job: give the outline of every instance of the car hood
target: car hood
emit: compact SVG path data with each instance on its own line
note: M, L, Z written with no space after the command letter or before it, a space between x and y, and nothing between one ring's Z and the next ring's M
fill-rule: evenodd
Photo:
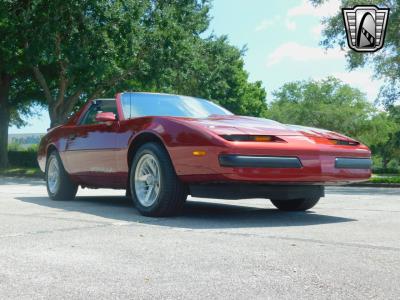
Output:
M283 124L272 120L253 117L228 115L230 116L213 116L202 119L185 119L185 122L189 122L190 124L204 128L218 135L232 135L236 134L249 135L264 135L287 136L303 136L316 137L354 141L354 140L341 134L327 130L309 127L294 125Z

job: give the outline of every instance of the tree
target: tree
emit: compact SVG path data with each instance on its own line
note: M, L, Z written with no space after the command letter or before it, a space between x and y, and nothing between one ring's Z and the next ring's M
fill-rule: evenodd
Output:
M273 93L274 99L271 104L268 111L268 116L273 119L285 123L295 124L322 128L340 132L355 138L359 137L365 132L369 130L369 124L374 108L366 99L364 94L357 89L353 88L337 79L332 77L319 81L313 81L315 80L294 82L285 84L277 91Z
M156 1L122 0L112 1L104 0L66 1L56 0L51 2L41 1L28 12L33 25L27 32L27 53L35 77L40 85L47 102L52 126L63 123L72 109L83 99L92 98L126 89L150 90L179 93L200 96L213 99L221 99L221 103L239 113L261 115L265 110L265 92L260 83L248 83L248 74L243 70L244 65L241 51L229 45L226 38L212 38L204 39L200 36L209 26L209 5L207 0L160 0Z
M370 63L374 68L376 78L385 78L385 84L381 90L381 98L388 107L395 105L397 100L400 99L400 69L399 65L400 57L400 41L399 37L400 25L400 0L371 0L367 1L357 0L341 0L342 7L352 7L356 5L360 5L373 4L379 7L390 7L390 13L387 28L384 48L377 52L373 53L359 53L351 50L347 52L348 67L351 69L362 67ZM329 48L337 46L345 48L347 44L346 36L342 13L338 11L338 14L330 18L326 18L323 22L326 28L323 32L323 39L321 43L324 47ZM315 5L319 5L327 0L311 0Z
M157 57L157 63L149 63L149 71L142 77L125 83L119 88L123 90L133 86L138 89L143 88L144 90L189 95L211 99L237 114L257 116L264 116L266 112L266 93L260 82L251 83L248 79L248 74L244 69L243 55L245 50L241 50L229 44L226 36L219 37L211 36L205 39L195 36L181 37L177 39L163 36L162 40L155 44L166 42L170 44L178 43L179 45L173 47L181 50L172 52L160 47L152 51ZM171 36L172 29L167 32Z
M24 34L27 60L47 102L52 126L63 123L66 119L69 113L82 98L94 98L103 94L116 84L137 73L141 69L142 57L147 48L144 34L146 19L153 4L152 1L126 0L108 1L104 0L64 1L59 0L49 1L38 1L24 10L31 26Z
M367 1L355 0L341 0L341 7L352 7L356 5L375 5L379 7L386 7L390 8L389 20L387 26L384 48L374 53L360 53L350 50L347 53L347 60L349 69L361 68L368 64L374 67L374 73L375 77L384 79L385 83L381 90L379 99L385 106L389 113L384 113L376 115L370 122L371 131L364 137L374 153L378 155L382 158L382 163L385 169L392 159L400 156L400 133L400 108L398 100L400 99L400 69L399 65L400 57L400 44L399 40L400 22L400 0L371 0ZM325 28L323 31L323 39L320 43L326 48L332 48L339 45L342 49L346 47L347 41L342 13L338 11L338 14L323 21ZM311 0L315 5L319 5L327 0ZM373 128L377 129L375 133Z
M36 92L37 88L30 78L30 70L25 60L24 36L21 33L25 32L28 26L25 20L25 16L23 12L24 6L26 9L26 1L9 1L1 0L0 3L0 96L0 168L6 167L8 163L8 157L7 153L8 143L8 128L10 124L22 125L23 121L20 116L30 114L29 106L34 102L37 102L40 98Z
M21 102L30 103L31 99L42 99L47 103L52 127L66 120L71 110L80 105L84 100L101 96L110 96L119 90L149 90L171 92L203 97L218 101L236 113L262 116L266 110L266 93L260 82L250 83L243 62L244 51L230 45L226 37L202 37L209 24L209 0L86 0L80 1L2 0L0 14L0 33L8 38L1 40L0 71L1 76L0 99L7 99L7 110L1 104L0 111L7 114L1 117L7 125L11 114L21 121L17 112L27 112L27 106L21 107ZM29 76L33 77L38 85L31 89L33 83ZM2 133L3 140L7 140L6 135ZM15 87L15 92L10 91L10 87ZM18 109L10 108L14 104ZM13 93L12 101L8 98ZM6 145L2 151L6 153Z
M205 98L218 100L219 103L236 114L243 115L259 116L261 117L265 116L267 111L266 98L266 92L262 85L262 81L249 82L248 74L244 69L244 63L243 56L246 49L239 50L229 44L226 35L218 38L212 37L202 41L201 51L198 52L197 63L198 68L194 67L194 71L193 77L196 78L195 73L199 73L198 78L197 94Z
M367 101L364 94L359 90L341 82L337 79L331 77L324 80L318 81L304 81L288 83L284 85L277 91L273 93L274 99L271 104L267 113L269 118L285 123L296 124L326 129L345 134L362 142L371 148L374 155L382 159L383 168L386 168L389 162L400 155L400 124L397 123L393 115L386 112L379 111Z
M400 124L396 122L390 114L386 112L376 112L370 119L366 130L360 133L358 137L364 143L370 147L374 156L380 158L382 162L382 167L386 169L388 164L394 159L399 156L400 152Z
M374 155L375 155L379 156L382 160L382 165L383 169L387 169L389 164L392 160L396 158L398 159L400 155L400 131L396 131L394 132L389 132L389 133L385 141L377 142L376 142L371 145L371 149Z

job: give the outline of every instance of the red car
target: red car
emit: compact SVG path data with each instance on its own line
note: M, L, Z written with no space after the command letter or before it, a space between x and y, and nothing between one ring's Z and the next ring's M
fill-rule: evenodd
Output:
M278 209L290 211L306 210L312 208L324 194L324 185L348 183L367 180L371 174L371 153L367 147L352 139L331 131L283 124L267 119L234 115L225 109L209 101L191 97L163 94L141 93L120 93L113 99L103 99L91 100L64 125L51 129L41 140L38 155L39 165L46 175L47 189L50 198L56 200L74 199L78 187L125 189L141 214L149 216L165 216L175 214L181 209L188 195L223 199L268 198Z

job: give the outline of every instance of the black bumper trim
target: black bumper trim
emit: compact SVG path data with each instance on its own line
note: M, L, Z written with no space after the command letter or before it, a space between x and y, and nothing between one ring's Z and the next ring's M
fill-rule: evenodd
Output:
M250 184L237 182L239 183L219 183L197 184L189 184L190 196L203 198L224 199L236 200L240 199L263 198L272 199L289 200L305 198L324 197L324 186L318 185L282 185L260 184Z
M335 166L336 168L347 169L371 169L372 165L372 160L368 158L336 158L335 162Z
M300 161L297 157L285 157L263 156L256 156L234 155L220 155L219 160L221 166L226 167L242 167L265 168L302 168L302 165Z

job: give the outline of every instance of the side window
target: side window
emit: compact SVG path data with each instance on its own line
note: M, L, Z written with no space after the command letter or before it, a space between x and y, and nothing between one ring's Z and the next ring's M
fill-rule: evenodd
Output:
M92 104L88 111L86 113L82 120L81 119L80 125L85 125L94 124L96 123L95 118L97 114L98 110L98 105L94 104Z
M111 100L103 101L98 100L93 102L93 103L80 122L79 125L81 125L99 124L96 120L96 115L101 112L111 112L115 114L116 116L118 115L115 101Z
M130 93L124 93L123 95L122 93L121 105L122 103L122 108L125 120L126 119L130 119L131 117L131 108L133 97Z

